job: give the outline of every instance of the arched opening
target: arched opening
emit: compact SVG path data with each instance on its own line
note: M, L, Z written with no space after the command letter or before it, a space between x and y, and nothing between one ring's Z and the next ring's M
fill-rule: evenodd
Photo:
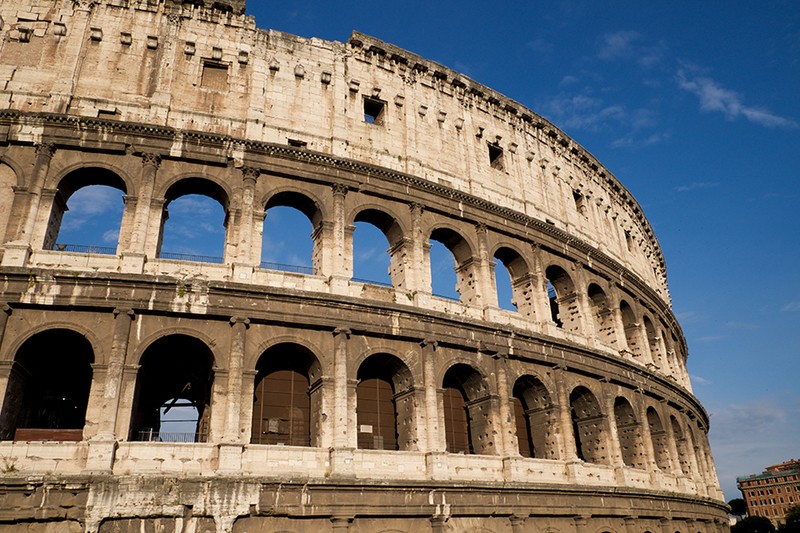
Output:
M558 455L558 448L553 431L556 421L553 407L550 396L546 388L538 378L531 376L522 376L515 382L512 399L519 452L521 456L542 459L556 459Z
M565 270L558 266L552 265L546 269L545 274L548 284L548 294L553 321L559 327L571 332L580 332L580 315L576 290L572 280Z
M627 348L633 357L640 358L642 354L642 345L640 337L639 324L631 307L624 299L620 303L620 310L627 344Z
M82 437L92 378L93 350L90 342L81 334L71 330L55 329L36 334L24 342L16 354L9 378L0 420L0 439L5 440L35 440L80 441Z
M321 411L321 389L320 385L321 371L319 362L313 353L303 346L291 343L282 343L268 349L261 355L256 366L257 374L255 380L251 437L251 444L279 444L297 446L309 446L316 445L319 425L319 415Z
M661 344L661 340L657 334L653 323L647 316L643 316L643 323L645 328L645 332L647 336L647 340L654 365L658 368L663 368L664 364L664 356Z
M438 228L430 234L431 247L429 253L432 293L437 296L453 299L458 299L465 304L475 303L477 296L477 274L471 260L472 252L466 240L460 235L454 231L446 228ZM442 251L441 245L448 251Z
M141 358L137 378L130 439L137 441L183 442L207 442L208 436L213 376L213 355L209 348L199 339L184 334L173 334L157 340L146 349Z
M642 440L641 429L632 407L628 400L622 397L617 397L614 404L615 418L621 453L624 464L629 467L642 469L646 469L646 457Z
M158 252L159 258L212 263L222 263L224 259L228 228L228 197L224 189L212 181L201 178L186 178L172 185L166 193Z
M570 395L571 414L577 454L578 458L589 463L609 464L607 437L608 432L605 417L602 412L598 400L587 388L580 386L574 389Z
M0 162L0 239L3 242L14 239L14 233L16 229L16 223L10 224L11 209L13 204L14 194L14 188L18 183L17 173L9 166Z
M124 196L127 190L125 182L116 174L109 170L100 168L81 168L70 173L62 179L58 186L53 202L50 217L43 244L45 250L57 250L83 253L116 254L124 208Z
M373 209L366 209L357 214L354 221L355 229L353 235L353 280L387 286L396 286L400 288L405 285L404 280L402 254L395 248L402 242L402 233L396 221L386 213Z
M596 338L601 342L612 347L616 345L616 338L615 323L612 309L610 308L609 301L605 293L599 285L593 283L588 286L587 292L590 303L595 326Z
M489 402L488 389L484 379L474 368L465 364L455 364L447 371L444 377L442 387L446 442L446 450L451 453L478 454L494 453L494 445L489 433Z
M517 311L518 309L513 297L513 290L511 276L506 266L500 261L495 261L494 273L496 293L498 302L497 303L498 307L510 311Z
M279 270L304 274L315 274L321 272L322 236L321 228L322 216L317 206L310 198L295 192L281 192L272 196L266 204L262 236L261 269Z
M366 359L359 368L357 376L358 382L357 389L358 447L362 449L409 450L414 439L411 433L414 422L413 417L413 399L410 394L412 385L411 375L405 364L396 357L386 354L375 354Z
M668 443L668 436L662 423L661 419L653 407L648 407L646 414L647 414L648 423L657 467L661 470L666 472L670 470L670 463Z
M495 253L495 282L499 307L508 310L515 310L526 316L533 316L534 310L532 303L533 286L531 274L525 261L516 251L506 247L501 247Z
M674 416L670 416L671 427L673 432L673 436L676 444L680 471L676 473L687 475L691 475L691 465L689 453L690 445L679 422Z

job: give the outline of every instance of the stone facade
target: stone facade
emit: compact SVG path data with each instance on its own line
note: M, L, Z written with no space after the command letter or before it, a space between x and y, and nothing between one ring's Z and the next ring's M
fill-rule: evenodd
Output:
M686 369L687 346L670 307L663 257L648 221L628 191L584 149L534 112L441 65L356 32L345 44L257 29L240 1L201 2L161 0L0 0L0 227L4 228L0 288L0 529L9 531L168 532L364 531L704 533L727 530L727 517L707 440L708 416L692 394ZM226 214L224 257L217 263L162 256L161 244L169 203L184 194L203 194L220 202ZM59 227L71 193L95 183L116 187L126 195L118 246L108 254L59 246ZM306 214L314 227L313 267L292 273L260 263L265 210L289 206ZM377 225L389 241L391 288L353 280L353 228L360 221ZM444 243L455 258L459 302L431 294L430 240ZM196 429L187 443L168 439L157 416L172 401L190 402L197 410ZM499 309L493 267L499 260L510 271L516 312ZM386 433L370 421L367 403L390 414ZM278 375L298 385L299 395L281 390ZM365 382L389 392L369 397ZM253 400L278 397L277 408Z

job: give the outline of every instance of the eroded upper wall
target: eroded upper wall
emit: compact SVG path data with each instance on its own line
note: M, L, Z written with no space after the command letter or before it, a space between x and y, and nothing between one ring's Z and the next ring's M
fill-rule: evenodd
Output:
M251 140L276 143L305 143L310 150L346 157L414 175L485 199L558 226L621 262L669 302L663 257L650 227L632 196L587 152L550 123L515 102L440 65L357 32L344 44L256 29L253 18L200 5L148 0L107 0L100 2L64 0L0 0L0 81L0 108L107 118L219 133ZM364 99L372 99L384 106L377 125L365 121Z

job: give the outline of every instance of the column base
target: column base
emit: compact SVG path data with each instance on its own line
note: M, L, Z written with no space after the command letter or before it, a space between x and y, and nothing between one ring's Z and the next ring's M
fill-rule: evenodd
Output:
M88 453L84 473L91 474L112 474L118 442L113 436L98 436L88 441Z
M13 243L8 243L3 246L4 251L2 261L2 266L9 266L22 267L27 266L32 250L29 244L25 243Z

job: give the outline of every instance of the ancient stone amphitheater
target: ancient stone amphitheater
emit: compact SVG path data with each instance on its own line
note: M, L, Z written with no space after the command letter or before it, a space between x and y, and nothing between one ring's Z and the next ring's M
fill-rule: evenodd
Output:
M0 293L0 530L35 532L407 532L714 533L727 530L726 514L707 440L708 416L691 391L686 369L687 347L670 305L663 254L636 200L595 158L551 123L519 104L441 65L357 32L344 44L257 29L240 0L0 0L0 228L4 228ZM226 213L224 257L218 259L162 253L161 246L169 203L193 193L217 200ZM72 194L94 184L115 187L125 196L117 247L74 246L59 240L60 224ZM279 206L298 209L313 225L313 256L307 269L261 262L265 212ZM360 221L378 227L389 242L391 287L353 279L353 229ZM429 263L431 242L444 244L454 257L459 301L433 295ZM493 267L501 262L510 274L515 312L499 307ZM191 431L173 431L165 413L176 405L193 412Z

